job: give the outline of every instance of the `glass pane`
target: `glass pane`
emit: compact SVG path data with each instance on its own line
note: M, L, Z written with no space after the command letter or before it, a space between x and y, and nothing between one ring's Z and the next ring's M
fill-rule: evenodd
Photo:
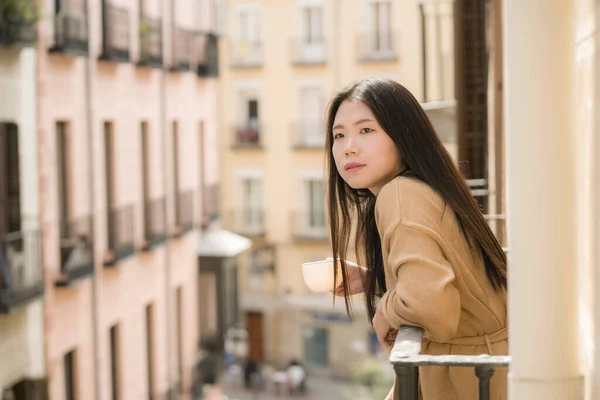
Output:
M327 366L329 363L328 354L329 356L328 335L328 331L323 328L303 328L304 346L304 357L307 363L307 364L315 366Z

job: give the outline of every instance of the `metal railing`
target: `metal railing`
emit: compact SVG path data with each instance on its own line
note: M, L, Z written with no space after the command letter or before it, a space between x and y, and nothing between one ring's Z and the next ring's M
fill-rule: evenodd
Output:
M159 198L145 201L144 206L144 238L145 242L142 247L146 250L165 241L167 236L166 231L165 219L166 207L164 196Z
M163 63L162 46L162 20L159 18L151 18L143 15L139 28L140 46L140 55L138 64L152 66L161 67Z
M264 213L262 208L248 207L243 207L230 211L228 216L229 224L233 230L239 233L248 235L259 236L265 234L264 219Z
M329 231L327 215L326 211L324 209L319 212L317 211L312 212L302 211L297 211L292 214L292 230L293 234L297 239L314 240L327 240L329 236Z
M303 121L292 124L291 129L293 146L297 148L318 148L323 149L325 144L325 126L324 122L314 121Z
M41 247L39 231L34 230L10 233L0 238L0 313L5 313L18 306L43 294L44 290L42 265L41 260Z
M118 261L133 254L134 252L134 207L130 205L119 207L108 211L108 253L105 260L105 266L112 266Z
M261 146L261 134L260 125L257 120L253 123L250 122L236 126L235 126L233 130L234 134L234 146L245 147L257 147Z
M186 190L184 191L179 191L177 194L177 207L176 224L181 230L181 234L189 231L193 228L194 224L194 190Z
M89 215L81 218L64 219L60 223L60 233L61 277L54 283L58 286L66 286L75 280L91 274L94 270L94 258L93 254L94 242L93 217Z
M246 40L235 40L232 42L231 61L231 65L234 67L259 67L263 64L262 47L260 41Z
M219 218L220 214L220 210L219 206L220 202L219 197L220 189L218 184L214 184L210 185L205 185L203 188L201 213L199 222L201 227L205 227L211 222Z
M112 61L129 61L130 57L130 34L129 13L128 9L115 6L111 4L107 1L103 10L103 42L101 59Z
M197 44L198 48L197 75L203 77L217 77L218 75L219 54L218 45L218 36L213 33L200 33L198 35Z
M322 38L308 42L305 38L301 39L292 39L292 60L293 64L306 65L322 64L326 62L327 56L327 51L324 39Z
M419 384L419 367L426 366L473 367L479 382L479 400L490 400L490 380L496 368L508 367L511 361L511 356L491 356L486 354L478 355L428 355L420 354L423 335L423 329L415 327L403 326L399 331L389 358L394 367L397 379L396 392L396 397L403 400L417 400Z
M86 15L82 13L76 13L68 11L62 11L55 16L55 43L52 50L61 52L68 51L72 51L87 54L88 50L88 43L87 20Z
M173 30L173 44L172 42L173 56L171 70L182 71L188 71L196 64L197 54L196 37L197 37L196 33L190 30L178 27L174 27Z
M36 15L38 11L33 1L23 1L26 5L21 5L19 12L9 9L9 7L2 7L2 3L0 0L0 45L21 45L26 46L35 44L37 36L36 22L38 17Z
M395 32L390 30L388 31L381 31L367 32L363 33L358 36L358 57L360 61L383 61L396 60L398 56L397 46L398 38L398 34Z

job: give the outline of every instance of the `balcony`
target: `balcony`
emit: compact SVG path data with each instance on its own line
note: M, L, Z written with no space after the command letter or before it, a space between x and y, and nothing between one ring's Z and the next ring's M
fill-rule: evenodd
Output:
M253 120L245 123L240 124L233 129L234 134L233 143L233 147L240 148L253 148L262 147L261 138L260 125L257 120Z
M60 276L55 282L55 286L60 287L69 286L78 280L90 275L94 272L94 240L93 219L90 215L80 218L72 219L68 219L61 221L61 234L60 245L61 265Z
M263 61L262 58L262 48L260 42L251 40L236 40L232 42L231 61L231 66L237 68L256 68L262 66Z
M228 217L229 225L233 231L243 235L254 236L263 236L265 233L263 208L254 207L242 207L230 211Z
M162 20L159 18L154 19L143 15L139 28L140 52L138 63L138 65L159 68L161 68L163 64L162 45Z
M167 237L166 230L166 206L164 197L145 201L144 210L144 242L142 245L142 250L147 251L156 246L159 245L165 241Z
M41 248L39 231L21 231L8 234L0 239L0 313L8 313L18 307L43 295L44 291L44 285L41 258Z
M218 77L219 59L219 47L218 36L213 33L204 33L199 35L198 40L198 49L199 53L198 57L197 74L200 77Z
M187 190L185 191L179 191L176 196L177 205L176 214L176 224L174 232L174 236L178 237L192 230L194 226L194 190Z
M293 235L297 240L314 241L327 241L329 237L329 229L327 216L325 210L317 211L316 210L312 212L306 211L297 211L292 214L292 229Z
M311 148L323 150L325 145L325 125L323 122L313 121L303 121L292 124L291 128L292 136L292 141L294 148L301 149Z
M102 36L102 52L99 59L104 61L125 62L129 62L130 58L130 35L129 12L126 8L116 7L105 0L103 3L102 23L103 27Z
M326 63L327 53L325 42L322 38L317 40L308 41L304 38L302 39L296 39L292 41L292 62L296 65L321 65Z
M214 184L210 185L205 185L202 190L202 209L200 217L199 226L202 230L208 227L210 223L220 218L220 211L219 206L220 202L219 197L220 189L218 184Z
M36 27L36 23L40 16L39 11L33 1L16 0L6 1L0 1L0 45L13 46L21 46L23 47L35 45L37 34Z
M105 255L104 266L109 267L113 267L121 260L134 254L134 209L132 205L129 205L118 208L112 209L108 211L108 249Z
M358 44L358 57L359 61L396 61L398 56L397 47L397 36L395 32L391 31L379 31L377 32L367 32L359 35L357 42Z
M55 16L55 43L50 49L51 52L62 53L68 53L86 55L88 54L88 43L87 20L86 14L70 12L61 12Z
M396 391L396 398L408 400L418 400L419 374L419 366L445 366L474 368L479 384L479 400L490 400L490 379L493 375L495 368L508 367L511 361L511 356L492 356L485 354L476 356L456 355L420 355L423 335L423 329L415 327L403 326L399 331L389 358L394 367L397 380Z
M193 31L177 27L173 28L173 55L172 64L170 68L171 71L190 71L193 65L195 65L196 41L196 35Z

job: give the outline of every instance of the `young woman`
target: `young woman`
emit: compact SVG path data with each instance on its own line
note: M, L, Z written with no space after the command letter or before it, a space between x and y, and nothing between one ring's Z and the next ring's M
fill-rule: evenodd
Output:
M506 299L506 256L486 222L465 181L437 136L429 120L417 101L405 87L390 80L370 79L360 81L339 92L333 99L328 112L327 152L329 211L334 259L345 260L349 251L351 232L355 231L354 250L358 264L341 261L343 282L333 290L336 295L345 297L347 312L351 313L350 295L364 292L368 315L381 344L390 350L400 325L418 326L424 329L422 352L426 354L508 354ZM477 379L471 368L424 367L419 370L421 396L425 400L461 400L478 399ZM506 399L506 370L498 369L491 381L491 399Z

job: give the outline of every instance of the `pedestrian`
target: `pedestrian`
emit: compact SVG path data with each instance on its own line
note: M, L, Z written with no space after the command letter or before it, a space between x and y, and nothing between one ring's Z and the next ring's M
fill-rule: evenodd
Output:
M289 391L291 395L299 394L303 392L304 384L306 376L306 372L304 368L300 364L297 360L293 359L290 364L287 370L288 379L289 385Z
M333 289L336 296L344 296L348 314L353 310L348 296L364 292L368 316L380 343L389 351L400 326L418 326L424 329L422 354L506 355L508 351L506 299L507 278L506 255L485 220L464 179L436 134L430 121L418 102L408 90L399 83L384 79L367 79L356 82L335 95L328 111L326 152L328 172L328 199L334 261L341 265L342 283ZM452 367L424 367L419 369L420 397L425 400L477 400L478 382L472 369ZM491 399L506 399L506 371L500 368L491 379ZM357 264L347 260L351 233L355 231L354 244ZM388 397L397 399L392 391ZM337 265L334 274L339 275Z

